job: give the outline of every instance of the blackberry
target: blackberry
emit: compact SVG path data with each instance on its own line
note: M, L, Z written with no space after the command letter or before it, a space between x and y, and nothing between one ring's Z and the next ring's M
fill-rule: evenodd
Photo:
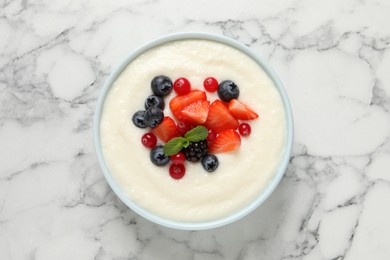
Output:
M208 144L206 140L202 140L204 141L194 142L190 142L189 146L188 147L183 149L182 152L185 154L186 158L188 161L197 162L205 156L208 152Z

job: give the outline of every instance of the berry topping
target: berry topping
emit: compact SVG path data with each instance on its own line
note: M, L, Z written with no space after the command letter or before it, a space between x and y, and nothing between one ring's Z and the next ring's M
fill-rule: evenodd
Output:
M147 133L143 135L141 139L143 145L148 148L152 148L156 146L157 140L156 136L152 133Z
M164 99L160 97L155 95L152 95L148 96L145 102L145 108L146 110L152 107L157 107L161 109L162 110L164 110L165 104Z
M172 163L177 164L182 164L184 163L186 159L185 155L181 152L178 153L174 155L170 156L170 161L171 159Z
M241 123L239 126L239 133L243 136L249 136L251 133L251 128L249 124L245 123Z
M189 141L191 142L195 142L202 141L206 139L208 135L208 129L203 126L197 126L186 133L184 137Z
M134 113L132 117L132 122L133 120L134 125L140 128L146 128L147 126L147 124L145 122L145 112L147 111L141 110L140 110L135 113Z
M194 142L190 142L188 146L182 150L185 155L187 160L194 162L196 162L203 158L208 152L208 145L206 140L202 140L204 141Z
M203 83L205 90L209 92L214 92L218 90L218 82L215 78L211 77L209 77L205 79Z
M181 179L185 174L185 170L186 172L185 166L182 164L172 164L169 169L169 173L172 178L175 179Z
M175 91L178 95L184 95L189 93L191 88L190 82L185 78L181 77L183 78L179 78L174 82L173 87Z
M205 140L207 137L208 133L207 129L203 126L197 126L186 133L184 137L177 137L172 139L164 145L164 153L169 156L174 155L181 151L183 148L187 148L189 146L190 142L197 142Z
M153 79L151 82L151 87L154 94L158 96L163 97L167 95L172 91L172 87L173 87L171 79L166 76L161 75L153 78Z
M199 100L184 107L177 116L179 120L184 121L191 124L198 125L204 124L207 118L209 110L210 105L210 101L203 101Z
M160 108L156 107L152 107L147 110L146 111L144 117L144 121L146 125L153 128L155 127L161 123L164 117L164 113L163 112Z
M208 129L211 129L218 133L228 129L237 129L239 125L239 122L230 114L228 109L225 104L221 101L217 99L210 105L209 112L205 125Z
M233 99L229 102L228 107L228 108L233 117L237 118L235 119L246 120L250 120L258 118L258 114L253 110L249 107L241 102L235 99Z
M217 135L217 134L213 129L209 129L208 132L207 141L210 142L214 141L216 139Z
M241 139L239 134L234 130L233 129L229 129L220 133L217 137L211 144L209 148L209 152L216 154L223 153L225 153L233 151L240 147L241 143Z
M151 131L162 141L165 142L167 142L173 138L178 137L179 135L176 129L176 125L173 119L168 116L166 117L164 117L164 118L160 124Z
M156 166L164 166L171 162L169 169L170 176L175 179L180 179L185 175L186 169L184 164L186 160L194 162L200 161L204 169L208 172L213 172L219 167L219 161L215 154L232 152L241 146L241 136L250 136L252 127L246 122L240 124L238 120L251 120L260 117L257 113L245 104L237 100L239 93L239 88L232 80L226 80L219 83L214 77L207 77L203 83L204 89L209 92L218 92L219 99L214 100L210 105L205 91L197 90L191 90L191 85L187 78L181 77L172 82L167 76L160 75L153 78L151 82L151 87L154 94L147 97L145 101L145 110L140 110L133 114L132 121L136 126L141 128L152 127L151 132L145 133L140 140L146 148L150 148L150 159ZM170 100L169 107L173 115L180 122L176 124L173 118L168 116L164 117L165 102L163 98L172 92L173 88L177 95ZM165 145L157 145L158 137Z
M182 136L184 136L187 131L191 130L191 125L185 122L181 121L177 123L176 128L178 133Z
M206 94L204 91L194 90L187 93L189 94L177 96L171 99L170 103L169 105L172 112L175 117L178 117L183 108L199 100L204 101L206 100Z
M215 155L211 154L208 154L203 157L201 162L204 169L208 172L214 172L218 167L219 163L218 159Z
M239 89L238 87L233 81L229 80L225 80L220 83L218 89L218 95L221 100L225 102L228 102L233 99L237 99L239 95Z
M158 166L163 166L169 163L170 159L169 156L166 156L163 151L163 147L162 145L158 145L153 148L150 153L150 158L153 164L154 164Z

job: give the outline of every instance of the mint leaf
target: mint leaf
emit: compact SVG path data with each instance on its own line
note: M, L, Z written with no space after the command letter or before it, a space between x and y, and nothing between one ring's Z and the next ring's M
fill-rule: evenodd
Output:
M185 137L180 137L174 138L167 142L164 146L163 150L165 155L169 156L174 155L181 151L183 147L185 148L189 146L190 142L196 142L201 141L207 138L208 134L208 129L203 126L197 126L185 134Z
M187 147L189 145L189 141L185 138L181 137L177 137L172 139L165 144L163 150L165 155L169 156L177 154L183 147Z
M186 139L184 137L185 141L183 143L183 147L186 148L189 146L190 142Z
M208 131L206 127L202 126L197 126L186 133L185 136L186 139L191 142L198 142L206 139L208 135Z

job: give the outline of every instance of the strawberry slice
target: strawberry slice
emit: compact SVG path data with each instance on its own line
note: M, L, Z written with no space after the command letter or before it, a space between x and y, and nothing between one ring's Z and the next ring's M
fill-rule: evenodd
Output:
M207 100L206 93L203 91L197 90L193 90L188 93L188 94L176 96L177 97L172 98L169 105L172 112L175 117L179 117L180 111L181 111L187 106L190 104L200 100L200 101L204 101Z
M209 112L205 125L208 129L213 129L215 132L220 133L225 130L230 129L237 129L239 125L239 123L230 113L228 109L224 103L221 100L217 99L210 105Z
M174 121L171 117L168 116L167 115L159 125L152 129L152 131L158 138L164 142L167 142L173 138L180 136L178 132L177 131L176 125Z
M235 99L233 99L229 102L228 107L229 111L234 118L241 120L251 120L255 119L259 117L257 113L249 107L243 103Z
M227 129L229 130L225 130L218 135L216 139L212 142L208 149L210 153L216 154L221 153L225 153L233 151L240 147L241 143L241 139L239 134L234 130L232 129Z
M209 112L210 102L206 101L199 100L186 106L179 112L178 119L187 123L195 125L199 125L204 124L207 118Z

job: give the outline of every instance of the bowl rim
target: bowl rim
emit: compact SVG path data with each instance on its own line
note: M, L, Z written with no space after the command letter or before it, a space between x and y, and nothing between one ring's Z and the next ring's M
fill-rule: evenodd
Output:
M289 162L292 150L294 130L291 105L284 87L281 81L274 71L260 56L247 46L237 41L222 35L200 32L182 32L171 34L157 38L146 43L128 54L112 71L106 80L101 90L96 104L93 125L93 137L95 149L98 161L104 176L109 185L114 192L128 207L139 215L157 224L167 227L182 230L205 230L220 227L236 221L246 216L262 204L271 194L279 184L285 172ZM130 62L146 51L157 46L170 42L190 39L207 40L221 43L232 47L242 52L247 55L260 65L274 83L282 100L286 119L286 137L284 151L278 167L275 174L258 196L246 206L232 214L218 219L201 222L184 222L176 221L161 217L144 209L130 199L116 181L105 163L100 140L100 121L105 99L113 83Z

